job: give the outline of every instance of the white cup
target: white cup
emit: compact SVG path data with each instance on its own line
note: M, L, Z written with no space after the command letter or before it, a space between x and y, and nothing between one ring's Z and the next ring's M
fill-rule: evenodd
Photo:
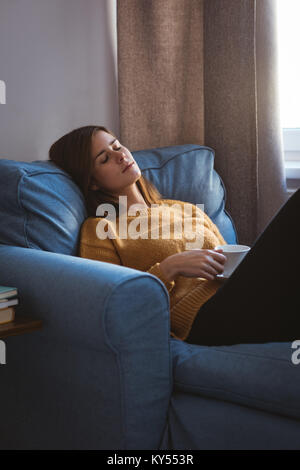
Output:
M215 249L223 249L223 254L227 257L224 265L224 270L222 274L225 277L229 277L241 262L246 255L251 249L249 246L234 244L229 244L225 245L220 245L215 247Z

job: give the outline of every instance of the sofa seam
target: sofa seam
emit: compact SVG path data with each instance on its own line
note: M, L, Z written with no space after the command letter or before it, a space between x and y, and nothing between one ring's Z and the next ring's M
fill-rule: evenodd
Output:
M250 357L257 358L269 361L281 362L286 364L290 364L290 361L286 359L279 358L269 357L264 356L251 353L250 354L241 352L229 351L225 351L221 349L214 349L217 351L221 351L222 353L233 354L244 357Z
M225 208L227 200L227 190L224 183L222 178L218 172L216 171L214 167L213 166L213 171L217 174L220 179L221 183L224 193L224 205L223 210L229 218L231 222L234 229L235 234L237 243L239 242L239 240L235 224L229 212L227 212L226 208ZM215 150L211 148L212 154L213 152L213 158L215 164Z
M176 154L172 156L161 165L158 167L151 167L142 169L141 171L155 170L159 170L162 168L175 158L179 156L181 156L187 153L189 153L196 150L204 149L209 150L213 152L213 149L209 147L205 146L196 146L196 148L193 148L180 153L176 153ZM137 153L138 151L134 152L132 153ZM195 145L193 144L187 144L190 145ZM146 150L141 150L144 151Z
M228 394L228 395L232 395L233 399L236 395L236 397L245 398L261 404L270 404L270 403L276 406L283 406L278 402L269 402L262 399L252 398L254 397L249 397L248 395L242 394L235 392L233 392L223 388L202 387L201 385L200 387L193 385L187 385L181 382L177 381L174 381L175 385L181 386L184 390L184 388L193 389L198 391L202 391L208 393L209 391L214 392L224 392ZM300 408L289 406L284 405L286 409L288 409L292 411L295 411L300 412ZM213 398L208 395L204 395L209 398ZM244 406L248 406L250 405L246 405Z
M277 358L264 356L256 354L243 352L235 351L230 351L219 348L216 348L211 346L207 346L206 350L212 350L221 352L227 354L233 354L239 356L249 356L266 360L279 361L285 363L290 364L290 361L286 359ZM194 349L193 347L197 345L191 345L192 347L188 348L190 351ZM247 344L251 344L249 343L244 343ZM260 344L258 343L253 343L256 344Z
M239 239L235 225L234 221L230 214L226 209L227 195L227 191L224 183L221 176L214 170L217 174L219 176L224 193L224 205L223 210L230 220L232 224L234 231L236 239L237 244L239 243Z

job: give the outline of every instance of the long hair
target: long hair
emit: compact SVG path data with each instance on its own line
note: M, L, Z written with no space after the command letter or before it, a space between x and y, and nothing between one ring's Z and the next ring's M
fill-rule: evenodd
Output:
M97 208L100 204L107 203L112 204L115 208L117 216L119 213L119 205L118 196L109 193L103 189L95 190L90 190L90 185L92 177L92 159L91 152L92 138L95 133L100 130L108 133L117 138L114 133L105 127L101 126L90 125L75 129L62 137L52 144L49 151L49 159L69 174L81 190L85 199L88 215L95 217ZM156 187L142 175L136 182L138 188L148 205L157 203L162 197Z

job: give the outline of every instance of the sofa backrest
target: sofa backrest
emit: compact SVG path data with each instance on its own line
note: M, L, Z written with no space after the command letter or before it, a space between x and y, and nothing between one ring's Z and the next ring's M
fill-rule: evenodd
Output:
M148 150L142 150L132 153L140 168L144 176L153 182L164 198L180 200L186 202L190 202L194 204L203 204L205 212L217 226L227 243L232 244L238 242L237 234L234 223L229 213L225 210L226 196L225 186L221 178L214 169L214 152L211 148L203 146L191 144L184 144L186 145L164 147Z
M50 161L20 162L2 159L0 163L0 243L38 249L72 255L77 255L80 228L87 215L82 193L70 177ZM214 155L212 149L195 145L183 145L132 152L143 174L156 185L164 198L176 199L197 204L204 204L204 210L219 228L227 243L236 243L237 239L234 225L229 215L225 210L225 189L221 179L213 169Z
M0 243L38 249L72 255L76 254L81 225L86 217L86 211L82 193L69 176L50 161L38 161L29 163L6 160L0 160Z

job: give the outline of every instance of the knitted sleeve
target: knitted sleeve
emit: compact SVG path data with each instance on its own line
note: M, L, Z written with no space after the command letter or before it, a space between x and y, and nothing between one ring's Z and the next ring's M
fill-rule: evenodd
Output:
M123 265L120 257L111 239L107 238L102 240L98 239L95 235L95 222L91 219L86 219L81 229L81 233L79 251L79 256L81 257L99 261L107 262L119 265ZM162 281L170 293L176 283L173 281L168 281L163 275L160 269L160 263L158 262L145 271L157 277Z
M163 275L160 269L160 264L159 262L155 264L152 267L146 271L151 274L152 274L160 279L165 285L169 293L171 292L175 284L175 281L168 281Z

